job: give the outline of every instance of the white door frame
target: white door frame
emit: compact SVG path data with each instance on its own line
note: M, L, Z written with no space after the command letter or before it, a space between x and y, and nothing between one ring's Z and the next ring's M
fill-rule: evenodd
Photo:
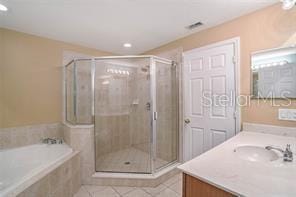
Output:
M241 128L241 109L238 102L237 103L237 99L240 94L240 43L240 37L236 37L229 39L211 44L207 45L201 47L186 51L183 52L182 57L183 61L182 66L182 70L184 70L184 53L191 52L197 52L217 47L228 44L233 44L234 46L234 55L235 57L233 61L234 61L235 81L235 99L235 111L236 115L235 124L235 134L239 133ZM186 142L185 141L186 139L184 138L185 134L185 126L184 121L185 117L183 115L183 162L184 162L185 148L184 146ZM182 89L183 97L184 98L185 92L185 83L184 81ZM184 99L183 100L183 106L186 106L185 105L185 99ZM185 108L183 107L183 114L185 114ZM183 79L185 79L184 75L186 74L183 71Z

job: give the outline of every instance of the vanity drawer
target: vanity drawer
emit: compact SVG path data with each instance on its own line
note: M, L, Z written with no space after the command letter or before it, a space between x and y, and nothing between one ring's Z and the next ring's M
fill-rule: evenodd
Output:
M184 173L183 174L183 197L232 197L236 196L232 194L218 188L202 181L196 178L191 176Z

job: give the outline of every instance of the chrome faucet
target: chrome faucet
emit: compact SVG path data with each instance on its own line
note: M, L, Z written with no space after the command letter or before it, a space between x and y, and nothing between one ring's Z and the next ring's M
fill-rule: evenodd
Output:
M43 142L41 143L48 144L63 144L63 140L61 139L47 138L45 138L41 140Z
M279 152L283 153L283 161L288 162L292 162L293 160L293 152L291 150L290 144L287 144L286 149L284 150L280 149L282 148L278 148L271 146L266 146L265 149L270 150L274 149L275 150L279 151Z

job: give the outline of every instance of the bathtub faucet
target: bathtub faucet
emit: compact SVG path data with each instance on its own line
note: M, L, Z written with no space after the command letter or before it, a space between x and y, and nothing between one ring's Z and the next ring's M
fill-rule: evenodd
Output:
M47 138L45 138L41 140L43 142L41 143L48 144L62 144L63 142L63 140L61 139Z

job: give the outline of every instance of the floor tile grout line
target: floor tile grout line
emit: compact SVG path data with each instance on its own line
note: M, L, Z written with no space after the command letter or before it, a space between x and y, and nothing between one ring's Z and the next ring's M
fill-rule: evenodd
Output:
M87 190L87 188L84 189L88 192L90 197L94 197L94 196L91 192ZM105 190L109 187L113 189L111 186L104 186L107 187L99 191L96 192L101 192ZM98 186L96 185L90 185L93 186ZM93 192L94 193L97 191Z
M142 187L141 189L147 193L152 196L152 197L157 195L163 191L167 188L169 188L167 186L162 183L161 182L158 186L154 187L149 187L151 188L155 188L162 184L164 187L164 189L158 192L154 195L151 194L144 189L142 189L143 188L145 187Z
M134 190L134 189L130 191L126 192L128 193L120 194L114 187L116 186L109 186L121 197L122 197L130 192Z
M114 192L116 193L121 197L121 194L113 187L115 186L111 186L109 187L113 189L112 190L116 191Z
M168 186L162 183L166 188L167 189L168 189L175 193L179 196L180 194L179 193L175 191L171 188L170 187L175 184L180 180L178 178L176 181L172 183ZM163 190L162 189L162 191L163 191Z
M163 183L162 184L168 187L169 187L178 182L179 180L178 178L177 180L173 182L168 186ZM175 174L175 176L176 176L176 175Z
M93 197L93 195L87 190L88 189L83 186L85 185L83 185L81 186L83 190L87 192L90 197Z
M143 189L144 188L139 187L139 189L143 191L152 197L154 196Z
M168 188L166 188L173 192L177 194L177 195L181 195L180 194L173 190L174 189Z

